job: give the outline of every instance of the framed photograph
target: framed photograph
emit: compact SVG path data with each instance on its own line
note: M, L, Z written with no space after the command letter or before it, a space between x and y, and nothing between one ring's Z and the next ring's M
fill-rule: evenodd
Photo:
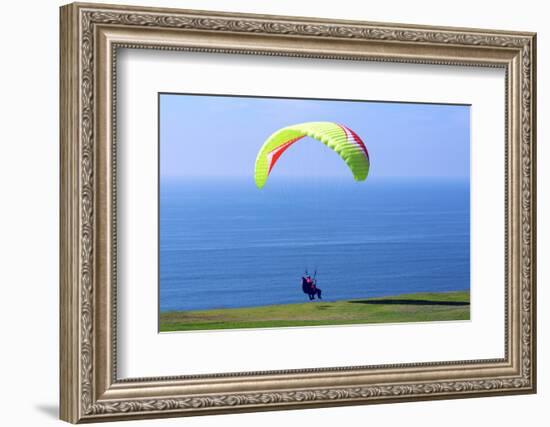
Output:
M463 320L470 320L470 158L470 106L372 101L159 93L159 292L160 332L253 328ZM378 155L371 171L369 149ZM215 111L216 126L210 128ZM320 118L338 121L311 121Z
M528 393L536 392L536 329L535 34L529 33L103 5L73 4L61 7L61 213L60 354L61 418L71 423Z

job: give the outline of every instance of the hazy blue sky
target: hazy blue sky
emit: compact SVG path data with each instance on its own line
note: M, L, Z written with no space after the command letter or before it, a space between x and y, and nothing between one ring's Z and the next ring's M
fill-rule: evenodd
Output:
M411 177L468 178L470 158L470 106L310 100L204 96L162 94L160 98L160 174L164 177L220 177L253 176L255 157L266 138L279 128L307 121L333 121L350 127L363 139L369 151L371 163L369 179L377 177ZM318 141L306 138L287 149L272 171L271 176L352 176L346 164L331 150Z

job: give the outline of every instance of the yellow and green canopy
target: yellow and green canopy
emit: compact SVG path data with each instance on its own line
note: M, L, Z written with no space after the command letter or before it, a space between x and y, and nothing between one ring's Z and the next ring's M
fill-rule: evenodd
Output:
M257 187L261 189L265 184L270 173L279 158L290 146L304 137L308 136L321 142L336 152L346 162L356 181L364 181L368 174L370 165L368 152L364 143L354 131L343 125L331 122L307 122L286 127L278 130L267 139L261 148L257 156L255 166L255 180Z

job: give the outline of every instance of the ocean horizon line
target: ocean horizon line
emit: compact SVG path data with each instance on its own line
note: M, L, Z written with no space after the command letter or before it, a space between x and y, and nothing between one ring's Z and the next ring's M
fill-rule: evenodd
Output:
M404 182L423 181L467 182L470 182L470 177L440 176L417 176L413 177L405 176L377 176L375 177L368 177L364 182L366 183L374 181L400 181ZM169 181L216 181L223 180L246 181L250 181L254 182L254 177L241 175L229 176L224 175L216 176L187 176L165 175L160 175L160 180ZM339 175L331 176L315 176L289 175L287 176L279 176L271 178L273 179L288 181L295 181L297 180L310 182L313 181L348 181L355 182L352 177Z

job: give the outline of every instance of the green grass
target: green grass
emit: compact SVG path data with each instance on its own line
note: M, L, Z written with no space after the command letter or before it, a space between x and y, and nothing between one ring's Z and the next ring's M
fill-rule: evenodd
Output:
M163 312L160 316L160 332L179 331L227 329L302 326L337 325L354 324L466 320L470 320L470 294L466 290L461 292L421 293L379 298L371 298L331 302L320 300L304 303L242 308L195 311Z

